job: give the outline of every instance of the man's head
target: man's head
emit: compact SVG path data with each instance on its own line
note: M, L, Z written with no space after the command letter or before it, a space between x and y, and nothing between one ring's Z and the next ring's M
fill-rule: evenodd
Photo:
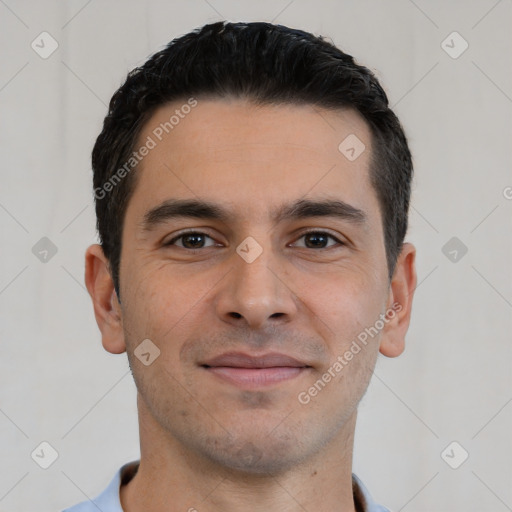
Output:
M402 353L416 280L413 247L404 243L412 168L407 142L396 116L388 109L386 96L371 73L331 45L304 32L263 23L235 24L216 23L176 40L131 74L115 95L92 156L101 244L89 247L86 259L86 280L106 349L114 353L127 352L139 395L139 413L148 453L158 445L212 464L255 473L286 471L336 445L349 453L357 405L368 385L379 352L391 357ZM118 285L123 305L117 303L114 284Z
M382 216L388 269L391 276L406 233L412 171L411 155L399 120L389 108L386 95L371 70L355 63L353 58L323 39L302 31L264 23L226 23L218 22L176 39L150 58L144 65L133 70L112 98L103 129L96 142L92 159L96 197L97 227L105 254L109 261L115 285L119 291L119 265L122 249L122 231L126 209L137 180L136 162L130 160L139 147L135 144L143 127L159 107L173 101L209 96L220 98L231 97L246 98L257 105L306 104L329 110L354 109L363 117L370 128L372 140L370 179L378 198ZM124 167L126 176L119 180L119 170ZM168 133L162 128L160 136ZM110 182L114 187L104 187ZM158 133L151 136L157 140Z

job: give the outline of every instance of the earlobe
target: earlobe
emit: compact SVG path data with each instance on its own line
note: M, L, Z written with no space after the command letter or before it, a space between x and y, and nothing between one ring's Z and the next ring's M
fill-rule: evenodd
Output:
M397 357L405 350L405 336L409 326L411 315L413 297L417 281L415 262L416 249L411 243L405 243L399 256L395 267L395 271L390 286L386 314L388 320L383 331L380 346L380 352L387 357Z
M122 311L120 307L112 278L110 273L108 261L104 254L102 247L97 244L93 244L87 250L85 256L85 283L92 300L97 323L102 335L102 343L106 351L117 354L126 351L122 321Z

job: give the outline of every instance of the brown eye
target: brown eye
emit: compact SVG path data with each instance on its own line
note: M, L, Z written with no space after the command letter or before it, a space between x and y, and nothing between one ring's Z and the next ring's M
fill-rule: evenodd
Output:
M310 231L302 235L299 240L303 238L305 243L301 247L316 249L326 249L335 246L336 244L341 245L345 244L332 235L326 232L318 231ZM329 239L333 240L337 243L329 245Z
M175 245L182 248L189 249L193 250L211 246L216 244L205 245L206 239L214 240L212 238L204 233L198 232L189 232L180 235L174 238L164 245L169 246ZM181 244L175 243L181 239Z

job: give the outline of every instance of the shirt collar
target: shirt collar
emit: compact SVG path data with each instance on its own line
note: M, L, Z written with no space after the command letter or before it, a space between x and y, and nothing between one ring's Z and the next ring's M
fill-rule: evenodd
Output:
M121 485L125 485L136 475L139 465L138 460L126 464L120 468L107 488L95 501L99 505L109 506L105 509L114 512L123 512L121 507L120 496L120 489ZM369 492L359 478L352 472L352 487L356 512L389 512L388 509L377 504L373 500Z

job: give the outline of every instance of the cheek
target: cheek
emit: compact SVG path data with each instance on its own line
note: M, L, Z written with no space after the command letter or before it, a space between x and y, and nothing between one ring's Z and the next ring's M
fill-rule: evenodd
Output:
M340 409L355 407L368 385L374 368L378 352L380 332L370 330L379 318L385 299L384 287L372 275L360 273L333 279L321 289L316 289L315 294L323 293L322 298L316 301L317 313L329 327L329 348L330 360L328 365L321 369L320 379L329 380L329 388L325 394L324 399L340 405Z
M125 294L127 300L123 302L123 313L127 347L133 351L141 340L148 338L154 342L161 351L161 361L165 361L171 368L176 366L181 346L193 331L204 322L205 316L211 305L210 292L214 287L217 280L196 272L194 276L176 273L167 263L148 262L130 273L130 282Z
M149 338L160 347L159 341L162 332L168 331L179 319L179 306L183 301L177 301L172 292L179 294L179 291L163 282L161 276L162 268L148 265L139 269L129 269L129 279L125 289L123 300L123 323L127 339L127 345L134 349L140 340Z
M341 272L339 274L333 273L313 285L309 283L302 296L306 298L306 303L315 316L324 323L330 339L335 339L338 350L353 339L362 331L375 323L381 312L386 296L381 284L370 276L362 274L352 274Z

